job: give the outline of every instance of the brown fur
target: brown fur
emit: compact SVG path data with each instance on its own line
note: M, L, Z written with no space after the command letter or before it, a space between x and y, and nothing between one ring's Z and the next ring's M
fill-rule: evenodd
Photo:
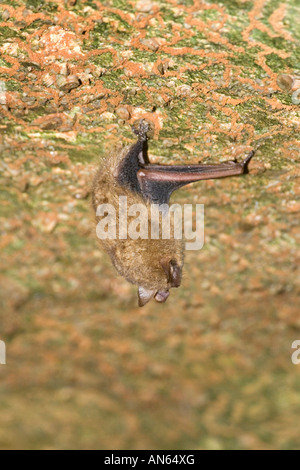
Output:
M125 240L100 240L100 244L109 255L117 271L131 283L152 291L168 290L171 286L170 281L161 263L165 261L169 262L174 261L181 268L183 267L184 253L183 241L172 238L167 240L151 240L150 235L148 239L143 239L133 240L129 238ZM95 176L93 184L92 197L93 206L96 213L98 206L102 204L109 204L113 205L116 211L117 227L119 226L119 196L127 196L128 207L133 204L145 204L150 215L150 203L141 196L118 184L117 179L120 164L128 152L130 147L128 147L109 156L102 164ZM97 224L102 218L96 217ZM148 220L148 226L150 230L150 220ZM130 224L130 217L128 221Z

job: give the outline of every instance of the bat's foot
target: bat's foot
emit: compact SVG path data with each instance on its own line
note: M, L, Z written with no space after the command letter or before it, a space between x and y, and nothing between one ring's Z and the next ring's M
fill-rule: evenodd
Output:
M248 166L251 160L255 154L255 150L251 151L247 157L242 161L242 165L245 173L249 172L248 171Z
M151 123L145 119L141 119L136 121L135 121L132 127L132 129L135 135L137 135L138 139L141 141L145 141L152 137L153 133L153 127L152 123Z

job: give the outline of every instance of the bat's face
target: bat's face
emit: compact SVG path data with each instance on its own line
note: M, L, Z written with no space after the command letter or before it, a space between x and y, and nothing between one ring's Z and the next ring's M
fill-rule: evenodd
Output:
M170 289L179 287L181 283L182 273L182 266L180 266L176 260L172 259L170 260L166 259L162 259L160 262L161 270L161 286L166 286L166 287L150 289L139 285L138 294L139 302L139 306L143 306L147 303L153 298L159 303L164 303L168 298L170 294Z
M183 245L182 241L173 239L165 240L132 240L128 239L126 240L104 243L104 246L110 255L114 265L119 274L133 284L138 286L138 296L139 306L145 306L152 298L161 304L168 299L171 289L179 287L181 283L183 264Z
M158 302L160 303L164 303L168 298L170 294L170 290L168 290L168 289L155 291L147 289L141 286L140 286L138 291L139 305L141 307L145 305L153 298Z

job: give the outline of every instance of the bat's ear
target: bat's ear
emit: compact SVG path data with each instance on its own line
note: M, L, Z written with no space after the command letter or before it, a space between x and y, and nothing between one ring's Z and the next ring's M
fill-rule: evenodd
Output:
M138 289L138 294L139 306L142 307L148 303L154 296L156 292L155 290L149 290L145 288L140 286Z
M172 287L179 287L181 284L182 273L182 269L177 263L175 260L169 260L165 258L160 261L160 263L165 272L167 277L167 281L171 286Z

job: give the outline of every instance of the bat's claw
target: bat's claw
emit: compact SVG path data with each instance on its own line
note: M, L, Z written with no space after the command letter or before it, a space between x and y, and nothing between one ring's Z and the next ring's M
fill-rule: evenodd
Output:
M136 121L135 121L133 125L132 129L135 135L137 135L138 139L141 141L145 141L152 136L153 132L153 127L151 123L145 119L140 119Z
M247 157L243 160L242 165L246 174L248 171L248 166L251 160L255 154L255 150L251 151Z

